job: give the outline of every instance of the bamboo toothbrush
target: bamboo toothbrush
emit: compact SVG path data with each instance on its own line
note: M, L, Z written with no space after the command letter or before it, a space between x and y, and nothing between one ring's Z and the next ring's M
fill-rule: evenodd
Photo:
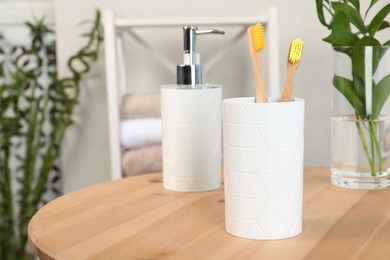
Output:
M297 38L292 41L290 45L289 54L287 60L287 70L288 68L287 76L283 92L282 98L282 102L286 102L291 101L293 83L295 72L298 67L300 63L303 49L303 42L301 39Z
M262 77L261 51L265 46L264 30L262 25L258 23L257 25L251 26L247 29L248 40L249 44L250 56L251 58L256 88L256 98L255 102L259 103L260 102L264 103L268 102L268 98Z

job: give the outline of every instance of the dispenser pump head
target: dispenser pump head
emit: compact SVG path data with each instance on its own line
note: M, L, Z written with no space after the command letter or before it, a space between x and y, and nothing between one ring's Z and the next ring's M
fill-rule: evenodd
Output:
M177 84L182 85L198 85L203 83L204 76L203 71L203 65L199 64L199 55L196 51L196 35L213 34L224 34L225 32L220 30L212 29L207 29L201 30L196 27L183 27L184 49L184 64L177 66Z

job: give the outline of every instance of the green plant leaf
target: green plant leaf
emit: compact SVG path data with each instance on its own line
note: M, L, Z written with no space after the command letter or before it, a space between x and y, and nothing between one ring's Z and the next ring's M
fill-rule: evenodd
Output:
M358 97L355 91L354 90L353 82L351 80L335 75L333 79L333 84L336 89L346 98L351 105L361 118L365 118L365 104Z
M390 12L390 4L388 4L382 8L374 17L368 27L368 31L370 36L375 36L376 33L381 26L384 20Z
M318 19L319 19L320 23L327 27L329 30L330 28L330 26L326 21L324 14L324 5L323 0L316 0L316 7Z
M367 15L370 10L379 0L371 0L371 2L369 6L366 11L365 16L366 18L367 16Z
M350 32L346 31L335 31L337 32L332 32L330 35L323 39L323 41L330 43L334 46L354 46L355 44L359 39L360 38L356 35Z
M42 196L46 190L46 186L55 167L67 128L72 121L72 116L79 97L80 81L87 71L85 68L74 68L75 75L70 77L73 81L72 88L62 88L61 93L55 96L58 99L53 102L49 99L52 91L51 85L61 85L62 80L56 73L55 44L45 37L53 31L46 26L43 18L32 23L26 23L26 27L30 29L31 37L30 46L13 48L12 66L17 68L9 71L10 82L0 84L0 148L2 152L0 157L0 221L2 225L4 216L12 221L7 226L3 237L13 245L22 250L26 247L28 219L36 212L41 202L45 201ZM89 41L75 57L90 64L90 56L96 57L102 40L102 26L100 20L100 13L97 9L95 23ZM17 157L10 153L16 144L13 140L15 136L23 144L21 162L15 167L17 175L12 176L14 169L7 166L11 162ZM41 83L40 76L47 70L40 68L45 65L40 57L46 57L49 65L47 71L52 82ZM5 248L0 234L0 259L3 259ZM14 255L6 253L12 259L25 259L22 254ZM18 186L13 191L12 179L19 181L23 186ZM17 218L22 215L23 220L14 225L13 216ZM0 64L3 70L9 69L7 65ZM31 56L36 56L37 59L30 60ZM18 203L14 211L14 205L13 201ZM10 113L15 117L8 117ZM21 68L24 64L27 68Z
M371 0L371 2L369 8L373 7L379 0Z
M378 31L388 28L390 28L390 23L386 21L383 21L380 26L378 30Z
M375 48L375 46L381 47L379 46L381 46L380 42L376 39L370 36L366 36L356 42L355 47L353 50L352 60L353 66L353 71L358 74L360 78L365 79L365 70L366 66L365 61L365 47L372 46L373 48L372 52L373 50L372 56L373 54L372 65L372 70L373 74L376 72L379 62L385 53L387 49L383 50L382 48Z
M373 90L373 98L372 96L374 102L373 103L372 112L372 116L371 114L372 119L376 119L379 116L384 104L388 98L390 94L390 74L386 76L378 83L379 84L374 85Z
M354 46L357 47L362 46L360 47L369 46L381 46L380 42L375 38L371 36L367 36L363 37L356 42Z
M365 105L366 101L366 95L365 97L366 92L364 80L364 78L363 78L356 73L353 73L353 88L359 100L361 100Z
M365 46L355 46L352 50L352 54L351 58L352 66L353 77L354 87L356 91L360 91L360 90L364 92L362 95L360 92L360 96L363 95L365 100L365 71L366 67L365 60Z
M349 0L350 3L355 7L358 12L360 12L360 1L358 0Z
M360 14L355 8L350 5L346 3L338 2L332 2L332 8L337 12L343 12L348 18L351 23L354 24L359 31L364 34L366 32L366 28L365 27L364 22Z
M342 12L337 12L334 17L334 19L332 25L332 32L342 31L346 31L351 32L351 29L350 22L347 16Z

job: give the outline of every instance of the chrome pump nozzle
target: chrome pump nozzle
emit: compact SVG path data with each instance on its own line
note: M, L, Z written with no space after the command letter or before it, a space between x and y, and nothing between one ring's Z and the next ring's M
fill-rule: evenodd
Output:
M199 55L196 51L196 41L197 35L213 34L224 34L225 32L220 30L212 29L203 29L201 30L196 27L183 27L184 53L184 65L177 65L177 84L182 85L197 85L202 84L204 79L203 70L203 65L199 64Z

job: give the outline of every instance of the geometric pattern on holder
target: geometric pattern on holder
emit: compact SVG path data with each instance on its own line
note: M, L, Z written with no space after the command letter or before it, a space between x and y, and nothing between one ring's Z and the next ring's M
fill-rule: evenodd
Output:
M164 187L170 190L181 191L204 191L216 189L220 187L221 147L221 88L193 89L189 89L181 90L163 87L161 90L161 110L163 125L162 141L163 155L163 175Z
M223 120L225 194L225 219L227 232L235 236L253 239L280 239L294 236L300 233L302 229L303 162L304 128L304 100L292 102L259 104L253 104L223 103Z

